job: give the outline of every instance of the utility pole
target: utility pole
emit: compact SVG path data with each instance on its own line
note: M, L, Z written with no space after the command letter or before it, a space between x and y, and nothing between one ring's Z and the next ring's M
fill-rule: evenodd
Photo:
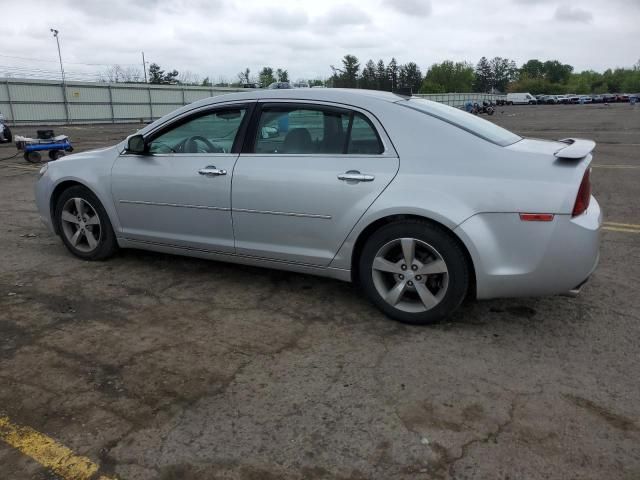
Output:
M56 40L59 58L61 73L63 96L67 121L71 123L71 120L68 102L66 89L66 85L65 74L62 61L60 44L58 34L59 36L59 30L51 28L50 30L55 38Z
M142 51L142 60L144 76L145 83L148 83L147 80L146 64L145 60L144 51Z

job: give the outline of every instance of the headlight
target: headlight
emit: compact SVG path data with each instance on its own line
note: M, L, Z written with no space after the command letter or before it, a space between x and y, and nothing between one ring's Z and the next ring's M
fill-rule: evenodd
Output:
M40 178L47 172L49 163L45 163L41 168L39 171L38 178Z

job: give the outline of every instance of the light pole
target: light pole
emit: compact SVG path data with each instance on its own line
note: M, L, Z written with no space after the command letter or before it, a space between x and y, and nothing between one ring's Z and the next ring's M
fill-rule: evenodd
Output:
M69 111L69 107L67 97L66 87L65 74L62 61L60 45L59 39L58 34L59 36L59 30L51 28L50 30L56 40L59 58L60 64L62 82L63 96L67 121L71 123L71 119Z
M144 76L145 83L149 83L147 81L147 74L146 67L147 61L146 63L144 53L142 50L142 60Z
M62 61L60 45L58 36L59 32L57 29L50 29L50 30L55 38L56 40L59 58L61 73L63 85L65 82L65 75Z

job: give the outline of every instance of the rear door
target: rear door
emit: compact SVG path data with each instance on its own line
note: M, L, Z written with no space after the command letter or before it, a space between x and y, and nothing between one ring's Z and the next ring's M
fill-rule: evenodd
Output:
M248 133L248 152L240 155L233 173L232 212L237 254L322 266L328 265L353 226L394 177L400 165L396 153L378 121L368 112L323 104L311 104L302 102L260 103L252 133Z

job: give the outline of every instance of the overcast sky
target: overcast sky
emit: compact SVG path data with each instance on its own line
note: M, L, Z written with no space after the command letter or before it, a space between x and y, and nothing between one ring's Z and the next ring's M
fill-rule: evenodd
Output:
M531 58L554 59L574 65L578 71L585 69L603 70L609 67L630 66L640 60L640 0L362 0L358 1L254 0L0 0L3 21L0 39L0 77L9 70L17 77L23 72L48 73L57 69L57 51L49 27L59 28L64 64L69 73L94 74L105 68L101 64L141 65L140 52L144 49L147 60L168 68L194 72L202 78L237 80L236 73L248 66L254 74L265 65L287 68L292 79L329 77L331 64L337 65L346 53L357 55L363 65L369 58L389 60L395 56L399 63L416 61L424 73L431 64L447 59L470 61L475 64L481 56L501 56L514 59L518 65Z

